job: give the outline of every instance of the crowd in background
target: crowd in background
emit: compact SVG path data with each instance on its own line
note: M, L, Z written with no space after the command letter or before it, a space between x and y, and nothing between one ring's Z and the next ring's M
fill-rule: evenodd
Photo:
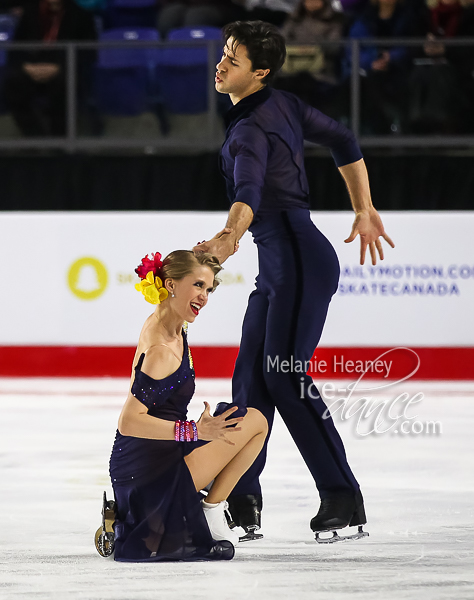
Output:
M221 27L232 20L264 20L278 25L287 41L288 59L274 86L295 93L308 103L339 119L347 119L349 114L350 78L353 57L349 46L336 43L348 38L386 38L386 45L362 45L360 55L362 134L461 134L474 132L474 46L452 46L444 43L446 39L474 36L474 0L404 0L150 0L1 0L0 12L13 16L16 21L14 41L42 41L51 45L56 41L79 40L96 40L100 31L118 27L153 27L157 30L164 41L172 29L189 26ZM4 82L4 102L24 135L65 135L65 70L64 53L46 52L10 52ZM414 46L390 45L389 38L411 38L425 38L425 44Z

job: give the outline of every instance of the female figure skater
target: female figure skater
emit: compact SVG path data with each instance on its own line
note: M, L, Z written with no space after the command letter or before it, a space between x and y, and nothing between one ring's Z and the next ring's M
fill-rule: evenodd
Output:
M261 450L267 433L267 422L258 410L250 410L244 418L231 416L236 408L231 408L218 417L211 417L207 402L199 421L186 421L187 406L194 393L194 371L183 326L185 322L193 322L207 303L209 294L218 286L217 275L221 268L216 258L208 254L195 255L192 251L179 250L171 253L162 262L160 253L144 259L136 271L142 280L136 287L157 308L146 320L141 332L133 364L134 370L129 394L119 418L118 429L110 460L110 474L116 502L115 539L115 561L193 560L198 559L232 559L238 537L227 525L225 515L226 499L241 476L247 470ZM205 501L201 501L198 493L214 480Z
M348 464L342 442L331 418L323 418L326 406L313 385L311 376L276 368L274 364L303 364L311 359L320 338L331 298L338 286L339 264L334 248L312 222L309 210L309 189L304 166L304 139L329 147L347 186L355 213L352 231L346 242L352 242L359 234L361 242L360 259L362 265L368 248L375 265L377 251L383 260L382 237L393 246L372 203L367 173L359 146L349 130L291 94L268 88L267 84L285 62L285 42L278 30L266 22L233 22L224 29L225 47L215 77L217 91L229 94L234 105L227 114L227 129L221 155L221 165L231 205L226 227L212 239L193 248L214 254L221 263L234 253L237 242L248 228L258 248L259 273L244 319L240 348L233 375L233 404L242 408L237 414L245 414L245 407L256 407L263 413L271 429L275 408L279 411L314 479L321 498L320 510L310 523L313 532L328 531L366 522L364 507L358 484ZM262 503L259 476L265 464L266 448L240 480L229 499L230 511L235 523L244 527L249 534L259 528Z

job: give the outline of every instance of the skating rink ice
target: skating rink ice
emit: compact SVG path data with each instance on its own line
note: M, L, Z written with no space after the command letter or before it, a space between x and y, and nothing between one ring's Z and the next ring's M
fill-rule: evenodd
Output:
M325 600L388 599L474 600L474 383L409 381L368 393L373 400L390 402L405 391L409 398L420 392L425 396L406 411L410 423L418 421L417 431L429 421L437 422L438 432L394 433L395 426L384 434L361 435L369 430L353 416L341 422L338 412L336 421L365 497L370 537L358 541L324 545L315 543L308 523L319 507L318 496L308 472L281 421L277 418L270 445L268 463L262 479L264 493L263 540L239 544L233 562L126 564L99 557L95 550L92 537L100 522L101 499L104 488L111 497L108 462L119 413L129 387L126 379L4 379L0 379L1 511L0 540L1 555L0 599L172 600L197 599L219 600L320 598ZM213 405L230 397L230 380L197 380L197 392L191 407L191 416L198 418L204 398ZM339 381L341 391L348 384Z

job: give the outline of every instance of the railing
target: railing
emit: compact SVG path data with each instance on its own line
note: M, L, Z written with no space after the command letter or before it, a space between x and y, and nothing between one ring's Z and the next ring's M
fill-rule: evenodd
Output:
M142 48L192 47L207 46L208 100L205 133L198 141L192 141L192 147L197 150L214 150L222 143L223 133L222 122L217 110L217 95L214 91L215 57L220 43L216 41L164 42L135 41L125 42L120 41L108 42L71 42L48 45L41 43L1 43L0 51L64 51L66 55L66 135L62 137L25 137L10 139L0 138L0 150L41 148L48 149L59 149L71 153L78 151L91 151L105 149L141 149L146 148L158 152L186 147L189 152L191 142L181 139L176 139L173 135L150 138L133 139L121 137L107 137L80 135L78 131L78 83L77 79L78 53L85 51L119 48L130 50ZM420 47L428 41L424 38L400 39L373 39L345 40L337 42L320 41L319 46L338 46L350 49L351 59L350 98L350 125L362 147L439 147L474 148L474 135L446 135L438 134L418 136L412 135L361 135L361 93L360 52L361 46L406 47ZM474 46L474 38L443 39L443 46Z

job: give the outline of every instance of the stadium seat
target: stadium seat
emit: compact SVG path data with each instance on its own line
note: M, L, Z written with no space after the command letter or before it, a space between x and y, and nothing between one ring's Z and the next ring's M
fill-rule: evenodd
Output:
M159 92L156 80L156 69L160 55L159 48L103 48L99 49L95 77L95 92L97 107L100 112L108 115L131 116L140 114L151 108L155 110L160 103ZM156 29L146 28L122 28L101 32L100 41L159 41L159 35Z
M165 104L169 112L177 114L196 114L208 110L208 48L202 45L197 47L187 46L172 46L165 48L158 68L162 85L162 91ZM216 53L212 60L214 64L220 59L222 48L221 49L222 34L220 28L206 27L187 27L169 31L168 40L173 42L182 41L193 41L200 42L204 40L214 40L218 41Z
M7 14L0 14L0 44L11 42L14 37L15 30L17 22L17 18ZM3 92L6 68L7 60L7 52L0 49L0 113L5 113L6 109L3 98Z

